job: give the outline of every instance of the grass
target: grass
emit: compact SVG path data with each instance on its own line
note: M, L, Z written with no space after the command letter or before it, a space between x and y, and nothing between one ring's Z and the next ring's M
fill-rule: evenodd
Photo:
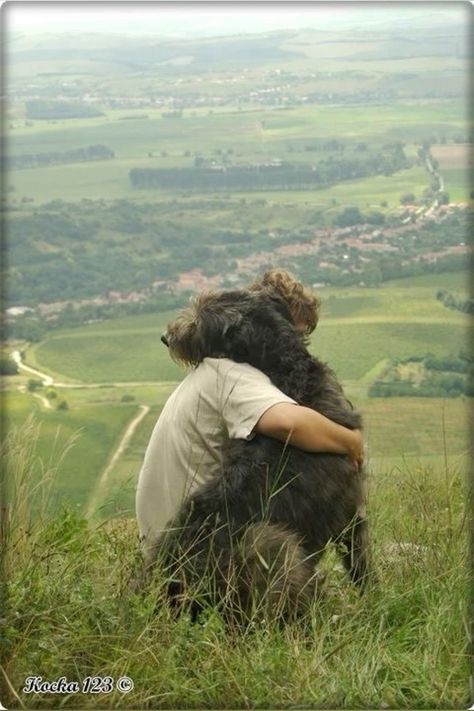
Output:
M444 467L446 458L453 467L466 471L469 459L469 432L472 425L472 414L469 402L465 400L433 398L428 401L424 398L374 398L357 402L364 419L369 462L374 477L378 477L381 471L420 464L429 465L439 471Z
M457 168L444 168L441 173L443 177L445 185L445 189L448 193L451 201L456 202L472 203L472 198L470 198L470 190L472 190L472 180L467 169Z
M392 708L461 708L469 705L467 638L468 618L466 595L469 577L466 556L466 523L462 475L454 467L438 474L422 466L381 473L371 486L368 510L377 583L360 598L333 565L335 556L328 557L326 590L302 621L278 628L270 619L248 631L227 630L217 612L208 610L200 624L191 625L185 616L175 622L162 599L164 580L158 570L153 585L133 594L128 584L137 562L136 530L133 522L111 520L93 527L68 507L53 517L35 519L31 514L32 492L29 478L35 462L34 433L11 430L7 444L9 469L15 476L18 507L11 492L3 562L9 585L3 612L3 666L7 685L1 701L9 708L156 708ZM133 678L134 688L127 696L115 690L111 694L25 695L22 690L26 677L33 673L50 680L61 676L79 681L90 675Z
M470 274L468 270L463 271L447 272L436 274L425 274L413 277L393 280L386 282L387 287L406 287L410 288L415 287L429 287L430 293L435 294L436 290L440 288L445 288L461 290L467 290L469 287L469 278Z
M321 325L326 321L341 317L352 318L368 318L378 316L390 323L402 318L408 322L412 319L423 320L440 324L444 322L455 324L464 322L462 316L446 309L435 297L438 288L467 287L467 271L437 275L427 275L388 283L375 289L369 288L346 289L342 288L323 288L320 293L322 302Z
M155 393L153 405L136 431L121 457L110 473L106 487L98 498L97 505L97 514L99 519L106 519L112 516L120 516L128 518L135 516L135 491L138 474L143 462L143 455L161 410L170 392L170 387L167 391L163 391L160 396Z
M420 197L428 182L426 172L420 167L416 166L388 176L379 175L355 181L347 181L318 192L316 199L329 202L329 198L337 200L337 213L341 207L356 205L362 209L375 208L380 209L381 202L387 202L390 208L398 208L400 195L408 189L414 193L416 197Z
M55 337L38 346L35 350L35 361L40 364L46 362L53 372L62 372L70 378L76 378L83 382L97 382L110 383L124 381L171 381L180 379L182 371L170 358L166 349L159 340L159 332L138 332L120 335L99 335L78 337L73 339L68 337Z
M69 410L44 410L32 396L13 392L5 392L3 403L6 419L5 423L7 432L25 421L26 416L33 411L33 418L38 427L37 446L37 463L43 462L35 472L36 481L41 475L42 468L57 458L59 452L67 448L61 475L57 477L50 499L50 505L57 510L67 501L79 510L86 504L88 497L108 459L109 453L117 442L122 431L137 409L136 404L102 403L74 403L69 394L62 392L59 399L67 398Z
M344 380L357 380L382 359L401 357L404 353L419 354L430 352L436 354L445 352L449 343L449 349L455 351L466 346L466 329L464 325L446 324L389 322L371 323L361 319L359 323L343 323L337 322L321 324L312 341L312 349L321 359L329 362L340 378ZM370 350L366 347L370 343Z

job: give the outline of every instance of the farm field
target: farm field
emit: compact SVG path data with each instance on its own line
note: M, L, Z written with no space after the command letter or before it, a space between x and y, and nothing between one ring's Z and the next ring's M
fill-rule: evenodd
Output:
M430 152L439 163L439 169L444 179L445 187L453 201L464 202L468 203L470 199L470 194L472 186L473 157L471 148L466 145L442 145L433 145Z
M186 111L179 120L163 119L157 110L146 111L149 118L123 122L114 110L98 118L53 122L33 121L31 126L12 129L9 139L10 155L45 153L93 144L103 144L114 150L115 158L111 160L44 166L12 171L9 176L9 186L14 189L16 199L30 198L38 203L57 199L76 202L85 198L149 200L159 202L170 197L170 191L142 191L131 188L127 173L133 168L191 167L197 146L199 155L210 156L230 150L238 162L259 160L263 162L277 158L310 164L323 156L304 150L316 125L318 142L338 135L350 140L370 141L372 146L400 140L407 144L407 152L415 152L423 137L431 133L440 134L459 130L463 124L461 102L408 102L395 105L367 106L325 106L295 107L285 110L254 109L249 113L229 109L192 115ZM429 181L422 168L414 168L397 173L389 178L344 181L329 198L341 199L343 204L379 204L384 200L392 207L397 205L400 192L413 191L418 197ZM329 191L325 189L306 194L316 207L327 207ZM467 175L458 174L455 182L457 193L466 188ZM267 191L263 193L269 200L281 198L277 192ZM289 191L285 197L291 201L298 192ZM183 191L171 191L174 197ZM377 122L372 121L376 110Z
M424 279L425 286L412 286L401 281L397 287L385 286L374 289L352 288L342 289L326 288L321 291L322 306L320 323L312 337L312 350L322 358L330 361L340 378L346 380L359 379L382 358L408 355L412 347L414 354L432 351L436 353L444 351L448 342L453 349L464 347L466 338L465 319L459 312L446 309L435 297L436 289L447 284L462 286L465 281L465 273ZM178 380L180 376L180 368L170 360L166 348L160 343L160 337L170 318L170 313L127 317L119 320L82 326L52 335L43 342L32 347L28 353L28 362L46 371L73 380L108 383L113 382Z
M380 209L382 201L388 203L383 209L398 207L400 193L410 191L419 197L429 182L426 173L421 167L412 167L388 177L381 176L345 182L341 185L307 191L254 190L250 193L236 190L229 196L229 208L237 201L238 207L233 226L253 226L257 224L256 214L252 220L252 201L265 200L277 206L290 203L301 209L288 224L288 214L277 215L265 222L270 226L285 226L296 227L315 210L327 211L328 219L335 213L333 200L337 200L338 206L355 205ZM109 161L95 165L92 176L89 164L79 164L50 166L45 174L45 168L33 168L16 172L11 181L19 198L28 197L39 203L60 199L74 202L85 198L94 199L98 197L105 199L132 199L137 202L166 203L170 201L170 191L135 190L129 185L128 173L130 169L139 167L146 168L152 167L149 162L130 159ZM466 175L461 171L456 171L457 196L461 192L466 200ZM182 192L171 191L171 197L177 199L186 207L186 195ZM250 203L247 215L243 215L239 202L244 198ZM205 200L210 198L209 193L192 192L193 200L200 196ZM217 222L218 217L207 212L203 221ZM223 199L217 192L212 198ZM192 220L196 215L190 214L187 219Z
M26 127L13 128L9 141L12 154L65 149L78 143L89 144L96 142L109 145L125 159L145 155L150 150L160 151L165 144L168 156L187 149L195 150L197 143L202 151L231 147L246 155L252 155L252 151L264 151L283 141L294 140L308 141L308 130L317 125L317 133L313 138L323 138L348 135L374 138L376 142L404 135L414 141L426 133L449 129L463 129L466 116L466 108L463 100L447 101L425 100L407 100L394 105L382 104L376 107L377 121L375 126L370 120L374 113L374 106L356 106L326 105L291 107L274 109L256 106L249 111L239 111L234 107L213 111L184 110L182 117L177 120L162 118L162 111L151 108L145 109L148 119L137 118L133 123L121 120L117 112L105 111L103 116L97 118L58 120L50 123L36 120Z
M458 350L466 345L466 330L461 317L437 319L419 317L387 319L383 316L358 316L353 318L329 320L321 324L312 338L312 350L324 360L330 360L339 376L345 380L359 379L380 360L387 357L401 357L411 351L414 355L432 351L435 355L443 353L448 342L451 349ZM181 372L178 366L170 360L166 350L159 340L160 332L153 324L148 331L128 332L122 336L117 334L89 336L86 332L73 338L56 336L35 347L34 363L40 368L44 365L49 372L65 375L68 379L89 382L107 383L178 380ZM137 352L141 354L138 360Z

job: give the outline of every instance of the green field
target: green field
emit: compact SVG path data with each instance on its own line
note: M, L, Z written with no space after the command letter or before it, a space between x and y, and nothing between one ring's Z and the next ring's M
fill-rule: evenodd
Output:
M445 188L453 202L460 202L469 203L472 198L470 194L472 190L472 177L467 169L455 168L443 168L442 171L443 178L445 182Z
M374 289L325 289L321 290L322 306L320 323L312 337L311 350L324 360L328 360L342 379L346 381L357 380L384 358L431 352L436 354L444 352L448 343L455 351L465 346L467 337L464 318L460 313L444 308L435 297L435 291L447 281L437 277L421 278L425 286L411 286L411 282L396 287L386 286ZM72 380L103 383L178 380L182 371L169 358L166 348L159 341L170 317L168 313L124 318L119 320L82 326L50 337L29 351L28 360L31 364ZM463 273L451 277L453 284L463 283Z
M100 382L104 383L178 380L181 372L178 366L171 360L165 347L160 341L161 330L152 327L146 331L130 331L123 334L98 334L90 335L83 333L72 338L56 336L35 348L35 361L41 366L44 362L51 371L64 373L68 378L85 382Z
M411 322L401 317L397 320L378 316L370 317L358 316L345 322L339 319L323 321L312 338L312 351L324 360L330 360L334 368L343 380L359 379L380 360L387 357L400 357L409 353L420 354L431 351L435 354L445 352L447 342L451 347L458 350L466 345L466 330L461 318L434 319L413 317ZM146 331L128 331L123 334L89 335L84 331L73 338L56 336L35 347L34 360L39 367L47 366L48 371L63 375L72 380L103 383L178 380L182 371L171 359L159 339L159 333L153 327Z

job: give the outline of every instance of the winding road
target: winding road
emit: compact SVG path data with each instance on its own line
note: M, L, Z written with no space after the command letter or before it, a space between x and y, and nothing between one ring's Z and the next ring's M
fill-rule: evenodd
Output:
M16 350L11 352L11 358L16 364L19 370L22 370L38 377L42 380L44 386L52 386L54 382L52 377L36 369L24 364L20 351Z

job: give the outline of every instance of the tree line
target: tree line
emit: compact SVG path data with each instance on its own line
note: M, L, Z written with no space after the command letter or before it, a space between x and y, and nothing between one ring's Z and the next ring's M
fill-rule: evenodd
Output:
M474 314L474 299L466 296L453 293L445 289L439 289L436 293L436 297L445 307L463 312L463 313Z
M26 118L30 119L41 120L69 119L78 118L89 118L101 116L104 113L92 105L78 102L72 102L61 100L38 99L25 102Z
M462 396L474 397L474 359L468 354L462 352L441 356L436 356L429 354L422 356L411 356L394 362L387 371L370 386L368 393L370 397L433 397L450 398ZM419 383L406 378L401 378L396 369L397 365L409 362L419 362L423 369L423 377Z
M23 154L10 156L5 160L10 169L19 169L56 164L71 163L111 159L115 157L114 151L108 147L102 144L96 144L76 149L72 149L65 151L53 151L31 154Z
M360 178L376 174L389 175L409 164L402 151L396 150L387 154L373 155L361 158L347 158L334 157L319 161L317 165L289 163L249 165L204 165L200 162L189 168L134 168L129 171L129 179L133 188L146 189L164 189L233 190L302 189L332 184L340 181Z

